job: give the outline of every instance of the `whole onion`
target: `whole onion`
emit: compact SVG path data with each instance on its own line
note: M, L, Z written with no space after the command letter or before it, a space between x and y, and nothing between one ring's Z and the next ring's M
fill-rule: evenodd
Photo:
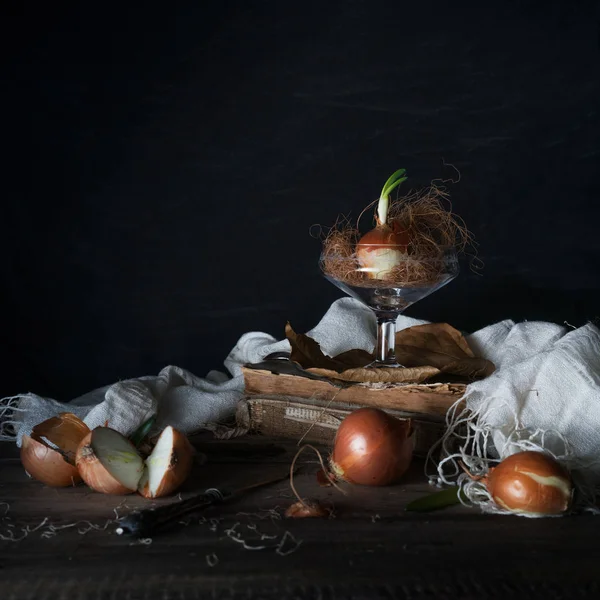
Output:
M545 453L534 451L525 451L508 456L484 478L484 482L492 498L499 507L512 512L531 515L554 515L566 512L569 508L572 500L573 490L571 479L567 471L556 459Z
M364 235L359 241L356 247L356 255L362 271L366 272L368 277L374 279L385 279L392 270L405 259L409 241L408 232L397 227L393 228L387 225L380 225Z
M337 432L330 464L331 471L336 478L355 484L380 486L395 483L404 475L410 465L414 447L414 439L410 420L400 420L379 409L373 408L362 408L353 412L344 419Z
M377 226L362 237L356 246L356 255L360 266L360 270L366 273L369 278L376 279L385 279L388 275L405 257L410 240L408 231L395 221L388 223L388 212L391 192L407 179L405 169L399 169L392 174L385 183L380 194L377 209L376 220Z

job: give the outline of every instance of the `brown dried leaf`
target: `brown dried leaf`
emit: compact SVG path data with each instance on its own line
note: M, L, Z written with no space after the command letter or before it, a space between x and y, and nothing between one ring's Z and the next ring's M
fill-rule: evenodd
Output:
M436 367L443 373L465 376L472 378L489 376L495 369L493 363L482 358L475 357L462 334L457 330L445 323L418 325L396 333L396 355L399 363L412 367L427 365Z
M374 358L372 354L366 351L359 349L353 349L340 354L334 357L336 361L344 364L346 368L351 368L364 367L374 361Z
M448 364L441 369L442 373L450 374L465 377L471 379L485 378L492 374L495 370L495 366L492 362L482 358L465 358Z
M440 373L440 369L429 366L421 366L413 368L362 368L348 369L342 372L318 368L312 368L306 369L310 372L325 377L346 381L360 383L420 383Z
M346 369L344 364L332 358L327 356L322 352L319 344L315 340L304 334L297 334L288 322L285 329L286 337L290 343L291 347L291 354L290 359L299 364L304 368L317 367L330 370L339 371Z

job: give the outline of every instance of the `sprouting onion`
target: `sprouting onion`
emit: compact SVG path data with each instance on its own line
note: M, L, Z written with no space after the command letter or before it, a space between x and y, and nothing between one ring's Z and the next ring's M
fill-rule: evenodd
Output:
M407 179L405 169L399 169L392 174L383 186L378 203L376 215L376 227L361 237L356 248L357 258L362 271L366 273L369 278L376 279L385 279L386 275L405 257L410 240L408 232L398 222L388 223L388 214L391 192Z

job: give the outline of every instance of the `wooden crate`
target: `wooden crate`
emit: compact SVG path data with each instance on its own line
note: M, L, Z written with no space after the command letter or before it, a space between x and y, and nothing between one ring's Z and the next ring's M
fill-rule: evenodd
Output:
M236 419L238 426L243 427L254 433L291 439L304 442L333 443L337 428L344 418L358 407L352 405L290 398L286 399L247 397L238 404ZM431 447L440 439L444 430L444 422L419 419L416 414L390 409L384 410L399 418L411 418L415 434L415 455L426 456Z

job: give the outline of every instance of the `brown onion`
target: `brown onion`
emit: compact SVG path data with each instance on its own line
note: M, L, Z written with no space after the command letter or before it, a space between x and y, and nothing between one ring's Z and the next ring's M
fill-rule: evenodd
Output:
M362 408L353 412L344 419L337 431L330 463L331 469L336 478L352 483L364 485L387 485L398 481L407 470L411 462L414 445L414 438L410 420L400 420L377 408Z
M44 442L23 434L21 445L20 456L22 464L26 472L33 478L49 486L56 487L64 487L74 485L81 481L81 477L76 467L70 464L60 453L49 446Z
M356 247L357 258L362 271L366 272L368 277L375 279L382 279L405 258L409 242L408 232L397 227L393 228L387 225L380 225L361 237Z
M47 485L55 487L62 487L74 485L82 480L75 465L75 456L78 445L89 431L88 427L75 415L71 413L60 413L59 415L48 419L38 424L32 429L31 436L23 435L20 455L22 464L29 475Z
M60 452L64 455L70 464L75 464L75 458L77 449L82 440L90 431L89 427L78 417L72 413L65 412L39 423L32 430L32 437L39 439L43 438L58 448Z
M533 451L526 451L514 454L506 458L496 467L492 468L484 480L487 489L494 501L502 508L511 512L534 515L549 515L565 513L570 506L573 493L572 483L568 473L557 460L545 453Z
M90 488L102 493L120 495L129 494L137 490L138 484L142 475L144 466L143 459L133 444L124 436L120 433L107 427L97 427L83 439L77 451L76 464L83 480Z
M141 495L148 498L155 498L169 495L178 489L190 474L193 464L194 450L186 436L168 425L161 434L152 452L145 461L146 467L138 485L138 490Z

